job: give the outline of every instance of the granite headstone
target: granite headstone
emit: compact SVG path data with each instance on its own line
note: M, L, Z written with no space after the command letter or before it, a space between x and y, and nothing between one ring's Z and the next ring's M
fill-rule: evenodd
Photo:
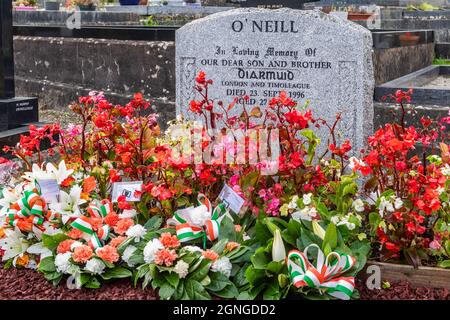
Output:
M302 105L309 101L314 117L333 122L338 113L343 114L338 130L341 135L339 140L349 139L355 150L362 148L373 127L373 97L374 81L372 61L372 39L370 31L356 24L316 11L306 11L287 9L270 10L264 9L246 9L242 8L208 16L192 22L179 29L176 34L176 64L177 86L176 99L177 113L189 119L196 119L192 113L188 112L190 99L198 98L193 88L196 74L200 71L206 72L207 77L215 82L209 92L209 97L229 104L234 98L246 95L250 97L249 105L266 106L269 100L283 91ZM318 133L322 139L328 136L327 129L321 128ZM237 106L232 110L237 114L243 111Z

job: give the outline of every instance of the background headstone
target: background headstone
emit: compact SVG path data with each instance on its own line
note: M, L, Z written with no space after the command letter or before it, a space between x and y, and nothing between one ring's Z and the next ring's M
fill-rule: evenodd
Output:
M196 117L188 111L190 99L197 98L193 89L195 76L200 71L206 72L207 77L215 82L210 88L210 98L221 100L226 104L232 102L234 97L246 95L250 96L250 106L255 105L266 106L268 101L281 91L285 91L302 105L308 100L314 117L333 122L337 113L342 113L342 118L338 130L342 135L339 140L349 139L354 149L358 150L363 147L367 136L372 133L373 121L373 92L374 84L372 60L372 40L370 31L356 24L330 16L318 11L305 11L286 9L273 10L259 9L238 9L216 14L187 24L176 32L176 38L177 114L181 114L190 120ZM329 137L327 131L323 128L318 131L321 138ZM237 105L232 111L237 115L243 111Z
M240 1L236 1L240 4L241 7L253 7L257 8L276 9L281 8L302 9L304 4L304 3L311 2L313 2L313 0L238 0Z

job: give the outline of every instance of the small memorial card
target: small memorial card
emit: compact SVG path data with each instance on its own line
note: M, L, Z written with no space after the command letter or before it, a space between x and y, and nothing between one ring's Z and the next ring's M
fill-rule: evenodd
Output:
M230 187L226 184L225 184L219 195L219 198L226 206L228 208L232 211L238 215L240 211L244 204L244 199L240 196Z
M58 183L56 179L41 179L37 181L41 194L41 195L45 200L47 203L55 201L58 201L58 199L60 192L60 188Z
M141 196L140 194L142 190L142 186L143 182L141 181L132 181L128 182L117 182L113 184L112 191L112 202L118 202L118 198L121 196L125 196L127 202L136 202L140 201ZM138 191L137 193L135 192Z

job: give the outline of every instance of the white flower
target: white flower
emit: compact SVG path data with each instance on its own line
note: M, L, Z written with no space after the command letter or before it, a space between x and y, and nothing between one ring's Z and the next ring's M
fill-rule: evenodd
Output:
M249 237L248 234L244 233L243 236L243 241L246 241L251 239L250 235Z
M308 205L311 204L312 197L312 193L308 193L308 194L303 195L303 203L304 205Z
M190 224L194 226L201 227L205 225L206 221L210 220L211 219L211 215L206 206L202 205L194 208L190 208L190 214L187 218L191 223Z
M447 164L445 164L445 166L441 168L441 173L445 176L450 176L450 166Z
M438 187L437 190L437 191L439 195L442 194L445 190L446 189L442 187Z
M357 165L362 166L366 166L366 164L361 160L353 156L349 158L349 168L353 170Z
M71 251L75 250L75 248L82 246L84 245L79 241L75 241L71 244L70 249Z
M380 200L379 209L379 213L382 218L384 216L384 212L385 210L389 212L393 212L395 211L394 207L391 202L385 199L385 197L381 197Z
M364 210L364 204L362 200L360 199L358 199L354 201L353 204L352 203L354 209L358 212L363 212Z
M86 270L93 274L102 274L105 268L105 264L100 260L99 259L91 258L91 259L87 261L85 268L85 270Z
M222 257L214 261L214 262L211 266L211 271L215 272L219 272L226 276L227 277L229 277L231 274L232 265L229 258L227 257Z
M137 215L137 211L134 209L125 209L120 215L119 213L119 218L121 219L128 218L132 218L136 216Z
M297 208L297 203L298 199L299 199L297 195L294 195L289 204L288 205L288 209L289 209L293 210Z
M45 166L40 167L36 164L33 164L31 172L25 172L24 176L23 176L26 180L30 181L39 180L56 179L59 185L65 180L73 173L72 169L68 170L63 159L59 164L57 169L53 164L49 163L47 164L45 170L43 167Z
M61 254L57 254L55 258L55 262L56 270L61 273L68 273L71 267L72 263L69 261L71 257L71 253L69 252Z
M151 263L154 261L156 253L161 249L165 248L164 247L161 242L157 238L150 240L145 247L143 253L144 257L144 261L147 263Z
M134 263L131 263L130 260L131 257L137 249L135 246L131 245L129 245L124 251L122 255L122 260L127 263L127 264L129 267L133 267L134 265Z
M64 190L60 190L59 202L54 202L50 204L50 209L61 214L62 218L64 224L67 223L70 218L76 218L82 215L80 211L79 206L87 202L83 199L81 199L82 188L76 185L71 188L69 195Z
M272 260L276 262L284 261L286 257L286 251L281 234L280 229L277 228L275 231L274 236L272 248Z
M29 247L28 246L27 252L31 254L38 255L40 256L40 260L41 260L47 257L52 256L52 254L51 250L50 250L44 246L42 242L40 242L35 244L34 244Z
M10 205L18 201L20 197L19 196L15 189L11 189L5 188L1 190L0 194L3 198L0 198L0 216L5 215L7 211L10 207Z
M293 219L300 222L300 220L310 221L317 216L317 211L315 207L308 206L306 207L293 213L292 216Z
M336 215L334 216L332 216L331 219L330 219L333 224L337 225L339 223L340 219L340 217Z
M188 251L192 253L195 252L203 252L203 251L200 247L196 246L187 246L183 247L183 249Z
M0 239L0 249L4 250L2 261L6 261L14 257L13 264L15 266L16 259L20 257L25 253L29 246L29 244L26 240L24 235L20 231L17 227L13 230L7 229L4 230L5 234L4 238Z
M183 279L184 278L189 274L188 270L190 265L182 260L179 260L175 266L173 270L174 272L178 274L179 278Z
M145 235L146 234L146 230L142 225L138 224L135 225L131 227L126 231L126 235L129 237L133 237L135 238L134 240L135 242L139 242Z
M34 270L36 270L38 265L36 261L32 259L30 259L26 267L26 268Z
M337 226L344 225L349 229L347 230L352 230L356 227L354 223L351 223L344 219L342 220L337 225Z
M401 198L396 198L394 204L395 209L397 209L397 210L401 208L403 206L403 202Z

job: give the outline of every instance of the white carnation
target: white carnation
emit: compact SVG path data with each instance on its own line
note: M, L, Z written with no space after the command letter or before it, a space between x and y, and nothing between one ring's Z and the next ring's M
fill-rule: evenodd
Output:
M211 267L211 271L215 272L219 272L228 277L231 275L232 263L231 263L229 258L227 257L222 257L214 261L214 262Z
M123 211L120 215L119 213L119 218L121 219L128 218L132 218L136 216L137 215L137 211L134 209L125 209L127 210L123 210Z
M160 250L164 248L163 244L158 240L160 239L152 239L154 240L150 240L145 247L143 253L144 257L144 261L147 263L151 263L154 261L156 253Z
M124 251L122 255L122 260L127 263L128 266L133 267L134 265L134 263L130 263L130 261L129 261L131 257L137 249L135 246L129 245Z
M394 204L395 209L397 209L397 210L401 208L403 206L403 202L401 198L396 198Z
M126 235L129 237L133 237L135 238L134 240L135 242L139 242L145 235L146 234L146 230L142 225L138 224L135 225L131 227L126 231Z
M188 274L189 264L181 260L179 260L175 266L173 270L174 272L178 274L178 275L181 279L185 278Z
M88 260L86 264L85 269L93 274L102 274L105 268L105 265L101 260L92 258L93 259Z
M202 205L191 209L191 214L189 217L191 224L195 226L200 227L204 226L206 222L207 221L211 219L211 215L206 206Z
M57 254L55 258L55 262L56 270L61 273L69 273L69 269L71 268L71 262L69 261L71 257L71 253L69 252L61 254Z
M203 252L203 251L200 247L196 246L185 246L184 249L190 252Z
M72 243L70 247L71 251L75 250L74 249L83 245L81 242L77 241L76 241Z

